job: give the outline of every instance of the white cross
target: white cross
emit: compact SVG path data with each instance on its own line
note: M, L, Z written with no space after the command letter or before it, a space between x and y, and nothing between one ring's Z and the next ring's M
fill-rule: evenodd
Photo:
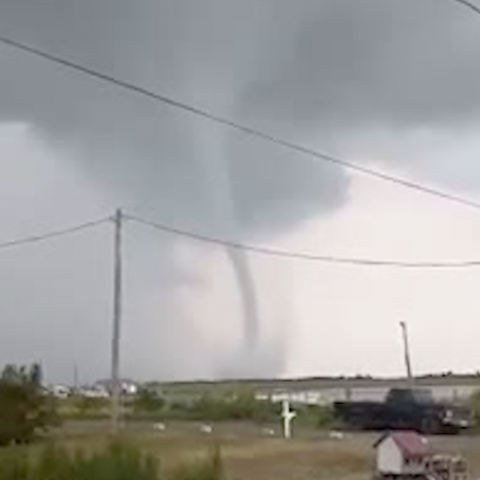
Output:
M292 433L291 424L293 420L296 416L295 412L290 410L290 405L288 400L284 400L283 403L283 407L282 414L284 426L284 436L286 439L290 439L292 437Z

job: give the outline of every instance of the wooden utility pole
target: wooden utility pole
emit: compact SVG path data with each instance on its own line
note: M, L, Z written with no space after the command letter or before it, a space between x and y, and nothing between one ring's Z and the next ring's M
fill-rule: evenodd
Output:
M115 226L114 245L114 292L112 340L111 353L111 410L112 430L114 434L118 434L119 426L121 403L120 364L121 319L122 317L122 233L123 215L120 209L116 211L114 222Z
M410 353L409 343L408 330L406 322L401 322L400 325L402 330L403 338L404 351L405 363L409 385L413 385L414 381L411 362Z

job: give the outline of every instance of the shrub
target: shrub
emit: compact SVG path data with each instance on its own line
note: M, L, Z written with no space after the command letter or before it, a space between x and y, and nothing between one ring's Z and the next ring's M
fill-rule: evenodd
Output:
M162 396L157 385L146 385L139 390L137 394L125 403L124 414L126 419L135 420L162 421L172 420L210 422L235 421L248 421L260 424L277 423L281 420L282 405L267 399L258 399L253 389L245 387L219 393L206 393L200 396L173 400L168 401ZM329 428L333 422L333 412L330 406L307 405L297 404L293 406L297 414L297 422L302 425L317 428ZM105 416L109 411L109 401L104 399L81 397L69 399L68 404L72 406L77 418L88 418ZM72 409L68 410L65 405L64 416L71 416Z
M198 460L180 465L173 473L172 480L219 480L224 477L223 466L219 446L215 447L210 456L206 459Z
M321 406L317 407L316 406L317 412L316 418L317 422L317 426L321 428L327 428L332 426L335 420L334 411L332 406Z
M91 397L83 395L76 395L72 400L73 411L76 416L87 418L98 418L106 416L109 414L110 401L108 398L96 397Z
M133 400L131 404L135 412L142 413L152 413L159 412L163 410L165 406L165 401L163 397L158 393L157 389L147 386L143 386L145 387L141 387Z
M245 389L229 394L220 396L208 395L204 395L198 399L188 404L184 404L186 418L191 420L208 421L213 421L246 420L262 423L273 421L277 421L281 409L278 405L267 400L259 400L255 397L254 393ZM176 404L175 411L179 412L180 405Z
M44 390L41 384L41 368L37 365L33 365L30 369L8 365L3 371L0 377L0 445L6 445L12 443L28 443L35 439L36 435L42 433L58 421L54 398Z
M113 442L109 447L100 452L88 455L82 452L70 453L66 450L53 445L49 445L42 449L39 455L30 454L24 449L12 447L8 448L2 452L0 464L0 480L158 480L164 478L175 480L220 480L223 472L222 463L219 449L215 449L211 456L205 459L181 465L169 476L160 470L158 463L153 456L144 454L136 448L121 442Z
M103 452L88 456L80 452L71 455L65 450L52 445L45 447L37 457L27 455L24 450L12 449L4 455L0 464L0 480L122 480L158 480L158 466L152 457L146 456L134 449L119 443L112 443L108 449Z
M472 395L470 399L470 405L474 421L476 426L480 426L480 389L477 389Z
M156 397L150 393L144 393L137 397L132 404L133 408L132 418L164 421L169 419L176 420L213 422L232 421L249 421L261 424L270 423L278 423L281 419L282 404L266 399L258 399L255 395L254 391L246 388L215 395L208 393L193 399L168 403L160 397ZM293 406L297 414L297 422L303 425L318 428L327 428L333 424L333 412L330 406L307 405L297 404Z

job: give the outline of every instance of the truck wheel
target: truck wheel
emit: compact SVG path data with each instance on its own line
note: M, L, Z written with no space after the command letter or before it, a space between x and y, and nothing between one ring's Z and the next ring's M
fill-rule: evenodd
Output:
M427 418L422 421L422 425L421 429L423 434L430 435L435 435L441 433L441 425L437 418Z
M458 435L460 434L462 430L460 427L452 426L447 426L449 427L444 427L443 430L446 435Z

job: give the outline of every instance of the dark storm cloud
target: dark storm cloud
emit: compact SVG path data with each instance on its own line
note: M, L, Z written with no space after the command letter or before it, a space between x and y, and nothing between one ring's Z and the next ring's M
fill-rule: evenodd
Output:
M426 124L454 124L476 118L480 104L476 90L480 80L480 66L474 61L480 37L480 22L469 11L450 1L418 0L380 0L272 1L169 0L115 1L4 0L0 6L1 32L132 81L291 137L316 142L334 150L346 142L345 134L352 130L374 129L377 125L408 128ZM196 147L198 121L146 102L1 47L0 116L30 121L55 141L72 143L82 152L79 156L93 175L141 203L154 204L163 218L179 218L191 223L201 213L208 217L208 205L198 201L203 196L197 159L203 152ZM239 216L247 226L284 225L344 202L347 182L343 173L256 141L241 138L226 131L222 155L231 170Z
M134 203L153 205L158 217L187 224L208 222L208 207L198 157L206 154L198 146L198 121L98 84L4 49L1 58L3 75L0 81L1 116L6 120L14 118L31 121L53 141L75 146L82 161L92 174L111 187L120 190ZM245 25L252 23L249 10L219 6L220 2L207 2L203 9L193 2L140 2L133 7L130 2L55 2L41 1L34 4L20 1L2 5L1 26L13 35L131 80L187 98L215 109L222 109L234 99L238 86L254 73L250 47L244 44L245 29L239 25L231 31L240 14ZM325 197L329 203L342 201L343 191L326 188L325 168L307 163L303 165L293 156L248 140L234 139L226 142L218 154L224 157L227 168L232 168L237 205L241 205L240 217L246 227L273 226L289 223L311 212L315 203L320 209ZM345 185L341 172L330 172L328 179L337 179ZM239 72L238 78L229 78L235 70ZM270 170L275 156L275 174ZM203 136L208 138L208 130L203 128ZM287 195L295 201L285 202Z
M377 124L408 128L420 124L452 123L469 120L478 113L476 87L480 81L480 67L475 60L480 34L480 21L456 3L427 0L383 1L378 0L276 1L165 0L113 1L4 0L0 6L0 26L2 32L113 74L292 137L319 141L331 149L345 141L345 131L374 128ZM203 152L195 146L198 121L145 102L12 51L1 48L0 113L4 119L16 118L30 121L57 141L75 142L92 174L138 199L159 206L164 219L175 210L175 216L191 221L202 207L206 215L207 206L197 202L202 196L197 158ZM339 172L272 147L225 132L225 145L221 153L231 169L239 215L249 226L254 218L265 225L288 223L326 207L334 207L344 200L345 176Z
M268 77L247 87L239 102L239 108L250 113L251 117L268 116L273 120L279 119L311 129L312 124L341 130L346 128L363 129L388 124L394 127L412 128L419 124L449 124L474 118L479 114L480 100L475 91L480 79L480 67L475 60L480 38L480 18L449 1L409 0L403 2L370 0L354 1L318 2L317 14L306 19L292 41L290 55Z

